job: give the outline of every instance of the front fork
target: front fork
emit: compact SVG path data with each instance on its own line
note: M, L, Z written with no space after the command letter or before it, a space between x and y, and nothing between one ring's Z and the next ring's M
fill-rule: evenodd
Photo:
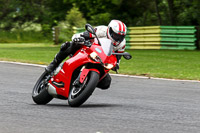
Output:
M77 78L74 82L73 85L76 86L80 86L84 81L90 71L95 71L100 74L100 73L97 69L91 68L93 69L88 69L84 66L83 66L78 77Z

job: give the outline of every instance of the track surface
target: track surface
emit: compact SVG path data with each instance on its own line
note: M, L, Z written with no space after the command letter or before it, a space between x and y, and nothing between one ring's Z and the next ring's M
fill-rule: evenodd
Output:
M88 101L82 106L78 108L72 108L68 106L67 101L54 99L47 105L37 105L33 103L31 96L32 89L37 79L45 68L30 66L26 66L7 63L0 63L0 129L0 133L52 133L58 132L63 133L95 133L99 132L104 133L195 133L200 132L200 82L169 81L150 79L143 79L124 77L120 77L112 76L112 83L111 88L105 91L97 89L95 91Z

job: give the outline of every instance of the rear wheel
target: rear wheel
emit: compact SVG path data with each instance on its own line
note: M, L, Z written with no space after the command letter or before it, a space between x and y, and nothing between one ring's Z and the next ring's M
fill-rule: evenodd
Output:
M91 71L89 73L82 84L79 86L77 86L73 85L68 98L68 102L71 107L77 107L83 104L90 96L93 92L97 85L99 81L99 74L97 72Z
M50 94L49 96L48 90L47 92L48 82L50 78L50 75L45 71L40 77L36 83L33 89L32 93L32 97L33 101L37 104L46 104L50 102L53 98Z

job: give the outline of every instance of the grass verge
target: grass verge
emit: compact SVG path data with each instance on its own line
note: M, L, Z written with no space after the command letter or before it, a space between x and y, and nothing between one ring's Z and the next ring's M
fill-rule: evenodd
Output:
M0 46L0 60L14 61L31 63L40 64L48 64L53 58L58 51L59 50L59 46L55 46L50 44L43 44L27 43L29 44L23 43L1 43Z
M48 34L44 35L43 33L38 31L39 32L33 31L19 31L21 30L9 32L10 31L2 31L1 29L0 34L0 42L3 43L20 43L35 42L41 42L45 43L53 41L52 40L52 34Z
M121 59L121 60L119 73L123 74L136 75L140 75L150 77L170 78L177 79L200 80L200 51L191 51L171 50L126 50L134 57L130 60ZM56 46L49 44L38 44L31 43L33 44L18 43L20 44L14 43L2 43L0 46L0 60L14 61L31 63L40 64L49 64L52 60L57 52L59 51L60 46Z

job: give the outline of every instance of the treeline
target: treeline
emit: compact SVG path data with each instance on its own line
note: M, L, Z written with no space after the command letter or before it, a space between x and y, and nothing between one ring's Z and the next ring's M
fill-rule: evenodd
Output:
M99 25L103 24L107 25L111 19L117 19L121 20L125 22L127 26L135 26L158 25L200 25L200 0L0 0L0 29L7 30L7 31L13 29L13 28L18 29L30 27L31 24L39 24L41 27L43 32L48 31L54 26L58 25L62 21L66 21L67 17L71 16L72 21L69 20L69 25L71 26L75 25L82 26L77 24L81 17L84 23L86 21L94 25ZM80 12L77 17L76 11ZM74 8L74 10L71 9Z

